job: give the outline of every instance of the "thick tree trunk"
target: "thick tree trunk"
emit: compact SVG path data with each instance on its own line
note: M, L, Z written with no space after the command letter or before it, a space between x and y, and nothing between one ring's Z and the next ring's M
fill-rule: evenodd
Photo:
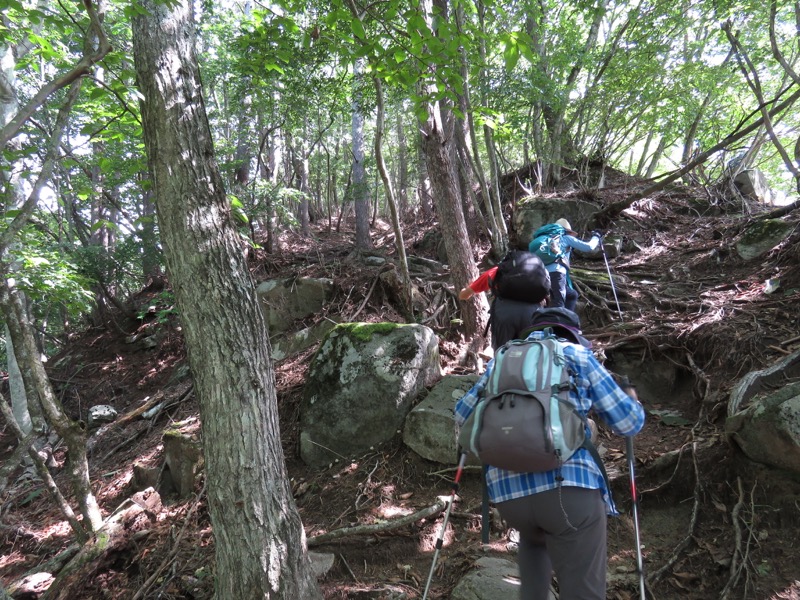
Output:
M243 254L214 156L210 131L203 102L195 46L192 4L184 0L169 5L150 0L141 4L146 13L133 21L134 56L143 98L142 113L146 145L154 179L157 209L168 271L180 311L195 387L200 403L209 505L216 550L216 596L225 600L237 598L321 599L307 556L304 531L289 486L280 439L275 385L266 325Z

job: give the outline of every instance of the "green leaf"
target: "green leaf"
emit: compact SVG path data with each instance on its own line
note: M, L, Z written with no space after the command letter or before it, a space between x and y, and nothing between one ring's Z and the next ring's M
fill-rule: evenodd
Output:
M510 72L512 71L518 62L520 57L519 48L515 40L509 40L504 49L503 56L506 70Z
M358 39L362 40L366 40L366 34L360 19L353 19L351 22L351 29L353 33Z

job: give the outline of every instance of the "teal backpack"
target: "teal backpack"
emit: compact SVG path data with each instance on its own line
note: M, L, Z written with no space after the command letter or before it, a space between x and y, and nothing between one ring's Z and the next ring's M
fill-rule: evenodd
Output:
M563 238L566 234L566 230L560 225L553 223L541 227L534 232L533 240L529 244L529 252L536 254L542 261L546 265L551 264L567 256L568 248Z

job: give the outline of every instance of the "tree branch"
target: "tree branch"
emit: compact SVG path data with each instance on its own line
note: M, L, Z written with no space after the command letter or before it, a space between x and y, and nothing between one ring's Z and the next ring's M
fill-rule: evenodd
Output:
M745 137L763 125L764 121L762 116L745 128L736 130L725 137L722 141L705 151L699 154L689 163L682 168L673 172L657 183L638 192L626 199L610 204L597 214L595 219L602 221L614 217L629 207L636 201L664 188L704 162L715 153L725 148L729 145ZM798 89L781 103L775 105L767 114L771 117L791 107L800 97L800 89ZM791 86L778 95L776 99L795 86Z
M97 37L97 50L92 54L85 54L73 69L52 80L43 86L33 98L23 107L17 113L5 127L0 130L0 148L4 147L12 138L16 136L22 126L45 102L54 92L70 85L77 80L91 72L91 67L109 53L112 48L103 29L98 15L90 0L86 0L83 2L90 20L90 27L87 36L93 32Z

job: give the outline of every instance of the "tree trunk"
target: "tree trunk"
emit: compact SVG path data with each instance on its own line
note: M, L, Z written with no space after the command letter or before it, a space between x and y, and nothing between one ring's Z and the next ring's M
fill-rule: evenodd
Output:
M427 120L421 124L422 146L440 227L455 288L460 289L467 286L479 274L473 258L454 167L451 160L452 117L442 106L440 102L431 100L426 104ZM477 340L482 334L486 319L483 311L479 310L482 299L478 296L473 300L463 303L461 312L464 323L464 331L467 338ZM433 8L430 0L420 0L420 6L427 18L432 22ZM437 1L438 15L447 15L447 5ZM431 90L423 90L423 98Z
M289 486L280 438L275 383L265 320L244 257L217 164L203 100L195 49L195 28L191 4L185 0L168 5L148 0L141 5L146 13L133 19L134 54L139 84L143 93L142 116L148 158L154 177L154 190L167 267L181 316L189 359L200 404L210 516L215 539L217 598L321 599L306 552L305 534Z
M396 120L396 134L398 150L397 161L397 186L396 184L398 209L401 222L404 219L408 211L408 163L405 134L402 113L401 111L397 111Z
M375 76L373 80L376 92L377 108L375 143L375 154L377 167L382 179L390 212L395 238L395 244L398 254L398 261L400 269L400 277L403 287L403 299L404 307L408 317L413 318L413 311L412 296L413 292L406 254L402 227L396 200L383 156L382 143L385 121L383 86L380 80Z
M357 61L354 67L354 86L352 108L352 152L353 156L352 179L352 190L356 219L355 248L363 250L373 248L369 230L369 195L364 164L364 121L361 109L361 93L358 88L361 84L361 65Z
M33 430L33 426L30 412L28 406L28 398L22 376L16 358L10 332L6 323L4 324L6 353L8 369L9 393L11 399L12 413L15 422L25 436Z
M151 188L145 188L142 194L142 224L141 235L143 251L142 258L142 268L143 274L146 279L156 279L161 277L161 262L156 231L156 214L153 199L153 194ZM145 172L138 175L140 180L152 178Z
M426 160L424 145L424 140L422 136L417 136L418 143L415 144L417 163L417 198L419 203L421 216L426 219L433 216L433 191ZM420 129L422 126L422 122L420 122Z
M306 236L310 235L309 199L308 178L308 167L302 142L297 144L294 143L294 138L290 131L286 133L287 142L287 154L289 158L292 175L291 180L295 182L293 186L301 192L300 196L299 205L296 210L302 235Z

